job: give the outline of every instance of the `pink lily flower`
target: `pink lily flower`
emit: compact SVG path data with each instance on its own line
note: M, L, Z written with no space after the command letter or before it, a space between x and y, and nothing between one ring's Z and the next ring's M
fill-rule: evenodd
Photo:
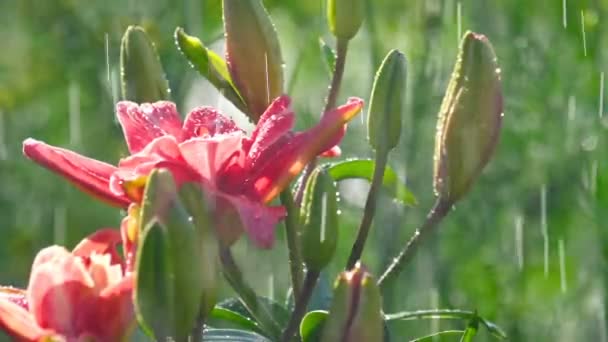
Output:
M277 222L285 216L285 208L267 206L300 172L306 164L318 155L334 156L340 153L337 146L344 134L346 125L362 108L363 101L352 97L346 104L324 114L317 125L303 132L292 132L295 116L291 109L289 96L281 96L273 101L261 117L251 136L239 129L232 120L223 116L212 107L199 107L189 113L183 123L173 103L164 101L139 105L131 102L118 102L117 107L117 117L121 125L131 155L119 161L117 167L30 139L24 142L24 154L36 162L58 173L88 192L117 206L125 208L131 203L139 203L147 175L155 168L165 168L171 171L178 186L186 182L196 182L201 184L217 203L216 211L219 236L232 242L239 231L245 231L259 247L270 248L274 240L274 228Z
M94 341L98 342L125 341L133 325L134 319L132 300L133 276L124 272L124 265L116 250L116 245L121 242L120 231L112 229L102 229L85 239L71 252L60 246L47 247L38 253L33 263L29 283L27 290L8 288L0 288L0 328L8 333L18 341Z

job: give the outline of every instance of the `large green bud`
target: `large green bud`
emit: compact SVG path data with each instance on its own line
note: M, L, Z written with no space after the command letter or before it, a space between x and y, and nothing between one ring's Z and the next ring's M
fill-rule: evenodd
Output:
M283 93L283 63L277 34L269 16L263 6L260 0L223 0L223 15L226 38L226 60L229 72L238 90L248 109L247 114L254 123L258 121L260 117L272 101Z
M353 269L341 273L335 282L333 298L328 317L323 330L321 342L332 342L336 341L347 342L374 342L383 341L384 328L383 317L381 310L381 294L374 278L358 262Z
M381 153L387 153L396 146L399 140L401 132L401 118L405 104L406 70L406 60L403 54L398 50L391 50L387 55L381 65L376 74L373 86L367 120L368 138L370 145L377 151Z
M493 48L485 36L468 31L462 40L456 64L443 101L439 114L435 144L434 188L437 195L444 200L453 203L466 194L492 156L498 141L503 113L503 102L500 71Z
M302 254L303 260L309 270L320 271L330 262L334 254L336 248L338 236L338 207L337 188L335 182L326 169L321 167L314 170L306 184L300 210L300 224L302 231Z
M338 39L349 40L353 38L361 27L364 16L364 7L363 0L328 0L327 5L327 16L330 30Z
M123 99L139 103L148 102L153 102L161 100L168 100L170 91L168 83L157 53L155 47L142 27L134 26L129 26L122 38L120 56L122 95Z

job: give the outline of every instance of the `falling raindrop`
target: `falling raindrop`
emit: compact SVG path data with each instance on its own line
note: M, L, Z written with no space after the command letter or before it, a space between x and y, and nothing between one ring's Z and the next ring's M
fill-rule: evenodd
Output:
M104 37L104 47L105 51L106 69L106 74L107 78L108 86L111 90L112 83L111 78L110 56L110 55L109 34L105 32Z
M5 139L4 118L4 114L1 110L0 113L0 160L7 160L8 158L8 152Z
M268 278L268 292L269 290L268 297L273 300L274 300L275 296L274 281L274 274L272 273L271 272Z
M582 35L583 49L584 55L586 58L587 54L587 45L586 40L585 25L585 21L584 12L585 11L581 10L581 29Z
M457 3L457 42L459 42L462 36L462 4L459 0Z
M524 261L524 256L523 233L523 227L524 219L522 215L518 215L515 219L515 246L517 261L518 268L520 271L523 269Z
M562 23L564 28L568 27L567 26L567 9L566 0L563 0L562 3Z
M601 119L603 115L604 97L603 98L604 90L604 73L603 70L600 74L600 85L599 104L599 118Z
M568 99L568 120L572 121L575 119L576 115L576 98L574 95L570 95Z
M559 239L558 244L559 261L560 265L560 286L562 293L566 293L567 289L566 271L565 258L565 244L563 239Z
M544 263L544 273L545 277L548 277L549 271L549 242L547 222L546 195L547 190L544 183L541 188L540 198L541 216L541 233L543 237Z
M593 160L591 164L590 171L589 190L593 198L594 197L595 197L597 189L597 182L598 166L598 162L597 160Z
M55 206L53 213L53 240L55 244L61 245L65 245L66 235L67 211L66 206L62 204Z
M430 307L434 309L438 309L439 307L439 296L438 289L434 287L430 287ZM430 322L430 330L431 334L435 334L439 332L440 330L440 325L439 327L440 320L438 319L431 319ZM439 341L438 336L434 336L432 341Z
M69 137L71 146L78 147L81 143L80 106L80 88L78 84L74 81L69 83L68 91L69 113Z
M327 194L323 193L321 205L322 205L321 219L320 236L320 242L324 242L326 237L326 226L327 206Z

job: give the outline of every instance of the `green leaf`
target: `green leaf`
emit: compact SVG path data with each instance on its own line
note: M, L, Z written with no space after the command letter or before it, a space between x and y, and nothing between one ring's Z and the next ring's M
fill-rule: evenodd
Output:
M145 200L141 216L147 220L142 222L143 227L137 252L135 305L138 320L148 334L152 333L158 341L171 337L178 342L184 340L192 329L199 314L203 288L202 281L202 272L192 272L192 263L201 259L197 232L186 211L177 200L177 195L172 175L166 170L153 170L149 177L144 196Z
M285 327L289 318L290 314L288 310L280 304L273 300L267 297L257 296L257 310L262 310L269 314L275 321L279 327ZM255 321L255 319L238 298L229 298L217 304L218 307L230 310L239 314L251 320Z
M411 340L409 341L412 342L432 342L436 341L439 337L458 336L464 333L463 332L462 330L445 330L447 331L442 331Z
M264 335L263 331L255 321L239 313L222 307L216 306L211 312L209 316L209 320L207 322L209 325L217 327L222 327L223 323L227 323L233 327L255 332Z
M228 341L237 342L270 342L270 340L260 335L256 334L252 332L234 329L206 329L203 333L203 340L206 342L224 342Z
M230 101L240 110L244 113L248 112L247 108L232 80L225 61L221 57L211 50L205 47L199 39L193 36L186 34L182 28L178 27L175 32L175 42L179 49L194 68L214 86Z
M475 318L494 336L499 339L506 339L507 337L506 333L494 323L478 315L475 311L471 311L451 309L438 309L434 310L405 311L397 313L385 315L385 321L407 320L420 319L450 319L471 320Z
M303 342L312 342L319 341L322 333L323 325L328 316L328 312L320 310L318 311L311 311L306 314L303 318L300 324L300 335Z
M329 173L337 182L345 179L359 178L371 181L373 174L375 164L373 160L354 159L331 164L328 167ZM399 180L394 170L387 165L384 173L383 182L383 188L387 190L391 196L404 205L413 206L417 204L417 200L410 190L403 184Z
M328 69L329 76L331 77L333 73L335 68L336 58L336 54L332 48L321 38L319 38L319 42L322 55L324 61L326 66Z
M153 44L146 33L141 27L135 26L129 26L122 38L120 56L122 95L123 99L139 103L148 102L153 102L161 100L168 100L170 91L159 57Z

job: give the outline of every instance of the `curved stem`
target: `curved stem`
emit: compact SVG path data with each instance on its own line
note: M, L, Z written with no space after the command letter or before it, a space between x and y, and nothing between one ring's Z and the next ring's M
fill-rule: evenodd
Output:
M347 52L348 50L348 40L337 39L336 55L336 59L335 66L325 106L323 112L324 113L334 108L336 104L337 97L340 89L343 76Z
M302 284L303 270L298 238L298 209L295 205L294 200L290 191L289 187L280 193L280 198L287 211L287 216L285 220L285 224L287 244L289 255L289 262L293 293L297 294L301 292Z
M347 40L337 39L336 56L336 60L331 82L322 115L332 109L335 108L344 73L346 58L348 50L348 45L349 41ZM314 158L306 167L299 186L296 192L295 198L295 202L298 207L301 202L304 188L307 180L317 164L317 158Z
M235 261L229 248L221 247L220 252L220 257L223 268L222 269L225 278L238 295L242 303L249 312L260 325L260 326L267 334L275 339L279 337L281 332L279 324L274 319L270 313L263 306L258 304L258 298L256 294L244 281L239 268Z
M361 256L368 236L376 209L377 195L382 185L383 177L387 162L388 153L382 152L384 153L377 153L376 158L373 177L366 201L362 218L356 239L351 250L351 253L347 261L346 270L353 268Z
M296 332L299 326L301 320L306 312L307 307L320 273L317 271L309 270L306 275L302 290L296 300L294 311L293 311L288 323L281 337L280 341L284 342L288 342Z
M414 234L400 253L388 267L380 278L378 284L383 291L391 282L394 281L398 275L415 254L419 245L426 237L430 235L445 216L449 213L452 203L441 198L438 198L434 206L428 214L424 223Z

